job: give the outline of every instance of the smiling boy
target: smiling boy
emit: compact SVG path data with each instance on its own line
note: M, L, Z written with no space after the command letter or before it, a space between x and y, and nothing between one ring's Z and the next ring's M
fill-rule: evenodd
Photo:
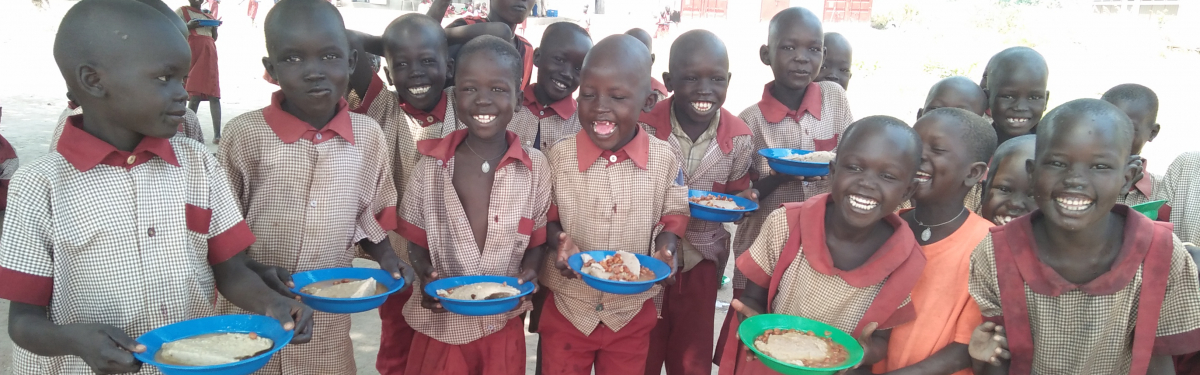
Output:
M993 57L992 67L988 68L986 92L989 99L989 107L1000 144L1014 137L1036 133L1036 128L1046 108L1049 95L1047 85L1049 70L1045 60L1039 53L1029 47L1012 47L1002 51Z
M547 152L553 144L580 131L579 121L575 117L577 102L572 96L579 85L579 74L584 58L593 45L591 39L583 28L571 22L556 22L547 27L543 33L540 46L533 52L534 64L538 69L537 82L524 88L522 98L509 129L517 134L524 145Z
M826 49L820 70L814 81L819 82L831 82L836 83L846 90L848 90L848 86L853 73L851 69L853 65L852 53L853 53L851 46L847 39L839 33L834 32L824 33L824 45Z
M1037 203L1033 198L1028 173L1025 168L1026 161L1034 158L1035 135L1025 135L1008 140L1000 145L991 159L987 178L985 182L981 208L979 212L982 217L998 226L1004 225L1037 209Z

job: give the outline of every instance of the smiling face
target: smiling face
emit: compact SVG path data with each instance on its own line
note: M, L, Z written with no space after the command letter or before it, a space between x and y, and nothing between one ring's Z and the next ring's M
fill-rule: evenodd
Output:
M831 165L831 188L832 214L841 218L844 223L858 229L868 229L893 212L903 202L909 199L915 188L916 183L914 179L917 169L916 154L920 153L920 143L911 141L911 135L893 127L857 129L863 133L847 138L839 145L837 157ZM861 125L868 118L855 123Z
M773 31L766 45L760 48L760 58L763 63L770 66L775 80L775 84L787 89L796 91L804 89L813 82L820 69L824 56L824 45L821 25L817 22L781 22Z
M1012 149L993 161L991 168L995 169L994 175L989 180L984 194L980 213L982 217L998 225L1004 225L1017 218L1033 211L1038 207L1032 196L1029 173L1025 169L1026 161L1034 157L1033 141L1029 141Z
M1047 89L1047 75L1045 70L1027 65L1015 64L999 65L989 76L989 93L991 113L997 133L1013 137L1029 134L1040 121L1046 108L1049 93Z
M534 0L491 0L491 5L490 16L500 18L492 21L499 21L511 25L516 25L524 22L530 13L529 9Z
M708 43L701 43L699 47L686 49L677 55L673 52L669 72L664 75L664 82L668 90L673 92L673 106L676 116L685 117L691 124L709 124L714 117L718 116L726 98L730 76L728 58L724 47ZM715 38L711 43L720 43Z
M968 136L964 124L955 123L953 119L945 116L931 115L922 118L914 126L914 130L920 135L923 146L922 161L916 178L918 185L913 197L918 203L934 201L963 194L978 181L969 181L968 178L971 174L973 153L962 140Z
M559 32L544 39L541 46L534 53L534 64L538 69L536 90L547 99L552 103L570 97L579 86L580 74L585 56L592 46L590 38L580 32L563 27Z
M616 151L632 140L637 131L639 114L651 111L657 99L650 89L649 78L650 63L648 51L634 38L624 35L615 35L606 38L596 45L585 60L579 91L577 113L583 130L595 145L602 149Z
M1064 114L1055 119L1054 129L1046 132L1046 140L1040 134L1034 160L1027 162L1027 170L1030 174L1035 200L1045 215L1046 221L1055 228L1072 231L1087 228L1098 223L1107 216L1121 193L1128 190L1132 180L1134 170L1129 157L1129 138L1118 135L1119 127L1112 116L1084 113L1080 114Z
M450 66L448 62L446 40L439 30L424 28L420 24L407 27L401 25L397 27L390 26L385 36L385 52L388 72L398 95L402 101L424 111L430 111L436 106L441 98Z
M455 92L456 102L455 110L456 116L469 130L471 135L483 139L493 139L498 136L503 137L514 114L520 93L517 85L521 77L514 77L513 70L507 67L513 64L520 64L507 57L485 50L476 52L462 58L457 67Z
M345 93L356 59L354 51L349 50L344 28L331 15L313 14L304 22L294 23L290 20L274 19L275 24L267 24L268 56L263 61L268 73L277 80L285 98L283 105L285 111L310 124L324 124L336 113L337 105ZM289 27L280 25L282 22L291 25L303 23L306 27ZM281 14L278 16L287 17L292 14Z

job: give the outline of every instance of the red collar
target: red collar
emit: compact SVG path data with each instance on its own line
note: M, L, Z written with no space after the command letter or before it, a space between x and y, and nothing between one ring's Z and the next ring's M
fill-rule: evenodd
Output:
M771 123L777 123L782 121L786 117L791 117L798 122L802 119L804 112L807 112L819 121L823 104L822 90L819 83L814 82L809 84L806 89L805 94L798 109L793 111L784 105L771 94L771 90L774 85L773 81L765 85L761 101L757 104L760 110L766 120Z
M98 165L103 164L130 169L150 160L153 156L157 156L170 165L180 166L172 147L168 139L144 136L132 152L118 150L110 144L92 135L81 128L83 121L82 115L75 115L67 118L63 131L56 149L69 163L81 172L86 172Z
M376 73L372 78L366 92L362 98L359 107L350 110L352 112L362 114L366 114L369 108L378 95L383 89L385 84Z
M3 136L0 136L0 162L11 159L18 158L14 148L11 145Z
M720 107L720 118L716 129L715 140L723 153L728 154L733 150L733 137L752 134L749 128L741 119L724 109ZM674 97L670 97L656 104L652 111L641 115L639 121L655 128L655 137L665 141L672 135L672 125L670 119L671 107Z
M311 141L314 145L332 139L334 135L340 136L353 145L354 143L353 128L348 109L348 103L343 99L339 100L336 113L329 123L319 130L285 111L281 106L284 96L282 91L276 91L272 96L271 104L263 110L263 116L268 125L284 143L291 144L302 138Z
M840 270L835 267L826 240L824 218L830 195L826 193L811 198L805 202L805 208L801 222L807 225L793 225L801 231L801 237L805 239L802 251L813 269L825 275L838 276L852 286L860 288L878 284L883 281L907 260L913 251L921 250L907 223L894 213L885 216L883 220L893 227L894 231L890 238L862 265L852 270Z
M1110 270L1089 282L1084 284L1075 284L1065 279L1056 271L1038 258L1035 251L1036 245L1032 233L1032 221L1042 216L1042 211L1038 210L1015 220L1004 227L993 227L992 231L994 235L1002 228L1010 236L1008 240L1010 250L1022 278L1032 291L1039 294L1055 296L1077 289L1091 295L1107 295L1115 293L1127 286L1139 269L1150 249L1150 244L1154 234L1154 222L1142 215L1130 215L1133 211L1127 206L1118 204L1113 207L1112 212L1125 217L1123 244Z
M552 115L556 115L563 119L567 119L574 115L577 108L577 102L573 97L569 96L547 106L542 106L537 100L534 91L536 84L527 85L523 93L523 105L527 107L531 112L541 120Z
M653 91L657 91L664 95L668 95L668 91L664 84L655 78L651 77L652 81L651 83Z
M594 144L584 130L577 133L576 140L578 167L580 172L585 172L599 158L605 158L608 162L607 167L621 162L625 160L630 160L639 168L646 170L649 156L649 139L645 132L635 127L636 133L632 140L619 150L615 152L608 150L603 150ZM617 157L612 160L612 156Z
M1142 158L1143 173L1143 177L1131 187L1131 191L1136 190L1140 192L1147 197L1151 197L1153 189L1154 183L1153 179L1148 171L1148 161L1144 158Z
M432 157L440 161L443 167L448 167L448 161L454 156L456 148L465 140L469 133L469 129L459 129L442 138L422 140L417 143L418 152L424 155ZM511 131L507 131L505 136L509 146L507 152L503 155L496 168L498 170L515 161L520 161L527 168L532 169L532 161L521 145L518 135Z
M434 124L443 122L445 118L447 107L447 94L443 91L439 100L431 112L426 112L416 108L405 102L401 101L399 105L404 112L419 121L421 127L427 127Z

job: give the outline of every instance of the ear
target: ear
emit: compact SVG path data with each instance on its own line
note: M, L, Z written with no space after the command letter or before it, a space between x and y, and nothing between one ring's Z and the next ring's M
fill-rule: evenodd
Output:
M1035 164L1035 159L1026 159L1025 164L1026 173L1028 174L1028 177L1031 184L1032 184Z
M903 198L902 202L906 202L910 201L916 190L919 184L919 183L916 179L914 173L914 178L910 180L905 192Z
M645 100L644 105L641 111L647 113L651 112L658 101L658 95L653 92L653 90L650 90Z
M270 77L277 82L279 81L278 77L276 74L275 69L272 62L270 61L269 57L264 56L262 59L262 63L265 69Z
M975 162L970 167L969 173L964 181L964 186L970 187L979 184L987 176L988 168L987 163L981 162Z
M1046 97L1045 95L1044 101L1047 103L1049 103L1050 99L1050 92L1048 89L1046 92Z
M536 47L533 53L533 62L535 66L540 66L540 65L541 50L539 46L537 49Z
M447 70L446 77L451 81L453 81L456 64L455 58L451 57L447 57Z
M651 60L652 64L655 62L656 56L653 52L651 55Z
M357 62L358 56L358 51L355 49L351 49L348 55L349 71L350 75L354 74Z
M107 93L102 83L103 79L102 74L90 65L82 64L76 68L76 79L85 94L99 98L105 97Z
M662 76L663 83L669 93L674 91L673 84L670 77L670 72L664 72L663 71Z
M394 85L390 72L390 64L385 67L381 69L384 73L385 74L385 78L387 81L387 86L394 86Z
M1146 141L1153 141L1161 131L1161 125L1157 123L1154 123L1151 127L1151 133L1149 139Z
M918 120L923 117L924 113L924 108L919 108L917 111L917 117L916 115L917 120Z
M759 53L760 61L765 65L771 65L770 60L770 51L768 46L765 44L760 46Z

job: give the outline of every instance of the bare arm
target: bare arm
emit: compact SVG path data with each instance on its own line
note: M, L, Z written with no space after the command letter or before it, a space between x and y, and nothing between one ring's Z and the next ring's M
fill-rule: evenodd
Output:
M505 40L513 40L513 33L512 28L502 22L487 22L447 28L446 32L448 44L453 45L465 44L468 41L482 35L490 35L498 37Z
M128 336L120 328L103 324L79 324L57 325L49 320L46 307L13 301L10 306L9 317L9 332L14 344L37 355L53 357L71 355L81 357L97 374L112 374L134 372L140 369L141 363L133 357L132 352L144 352L146 348Z
M295 329L296 333L292 343L305 343L311 338L313 309L275 292L265 284L259 275L249 268L243 251L223 262L212 266L218 290L233 304L248 311L272 317L280 321L285 329Z
M924 360L918 362L909 366L893 371L886 373L889 375L949 375L967 368L971 367L971 359L968 353L966 344L956 343L951 343Z
M426 14L432 18L440 24L443 20L445 16L446 12L448 8L451 4L451 0L434 0Z

